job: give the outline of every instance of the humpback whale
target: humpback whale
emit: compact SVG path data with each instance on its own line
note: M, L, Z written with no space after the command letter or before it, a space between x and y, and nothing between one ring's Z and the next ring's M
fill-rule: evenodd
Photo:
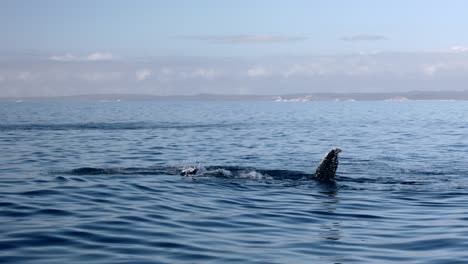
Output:
M321 161L314 174L308 177L317 180L321 182L334 182L336 173L338 166L338 154L342 150L338 148L334 148L326 154L324 158ZM203 174L207 172L203 166L198 166L192 167L185 168L180 171L180 175L184 176L197 175Z
M334 182L335 180L336 171L338 167L338 155L341 151L341 149L337 148L333 149L327 153L320 163L316 170L314 174L314 178L322 182Z
M181 170L180 175L184 176L195 175L198 173L199 169L199 167L187 167L189 168L182 169L182 172Z

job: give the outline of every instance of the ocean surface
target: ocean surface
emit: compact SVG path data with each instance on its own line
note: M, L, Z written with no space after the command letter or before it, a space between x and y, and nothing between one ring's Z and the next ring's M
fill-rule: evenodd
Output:
M468 263L468 102L410 102L317 102L295 103L255 102L126 102L89 103L0 103L0 263ZM308 179L324 155L333 147L342 148L336 184L324 184ZM199 167L198 175L180 176L180 170L193 166Z

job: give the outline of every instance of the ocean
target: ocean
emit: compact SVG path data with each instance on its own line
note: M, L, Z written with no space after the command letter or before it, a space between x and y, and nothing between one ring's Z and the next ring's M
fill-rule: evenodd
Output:
M0 263L468 263L468 103L463 101L341 102L127 102L0 103ZM336 184L324 184L310 179L322 157L333 147L341 148ZM192 165L199 168L198 175L182 176L179 171Z

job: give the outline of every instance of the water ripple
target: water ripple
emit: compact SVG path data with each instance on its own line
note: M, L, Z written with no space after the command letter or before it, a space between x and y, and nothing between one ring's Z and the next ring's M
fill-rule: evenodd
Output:
M468 166L463 157L468 150L464 113L468 112L467 104L423 102L407 102L397 105L386 102L285 104L263 103L184 103L77 104L72 106L64 104L1 104L0 147L0 263L304 263L468 263L467 185ZM333 145L343 148L336 184L322 184L309 179L321 158ZM181 170L190 166L204 167L201 174L180 176Z

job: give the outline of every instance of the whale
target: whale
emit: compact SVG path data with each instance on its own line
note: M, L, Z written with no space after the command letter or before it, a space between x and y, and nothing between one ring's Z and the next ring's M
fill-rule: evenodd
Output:
M310 179L314 179L320 182L335 182L336 173L338 166L338 155L342 150L338 148L334 148L328 152L321 161L316 169L315 173L307 175L305 178ZM180 171L180 175L185 176L202 175L208 171L202 166L196 166L194 167L186 167Z
M182 172L181 170L180 175L185 176L195 175L199 173L200 167L196 166L198 167L190 167L182 169Z
M337 167L338 169L338 155L341 151L342 150L338 148L334 148L328 152L321 161L313 175L313 178L321 182L335 182Z

